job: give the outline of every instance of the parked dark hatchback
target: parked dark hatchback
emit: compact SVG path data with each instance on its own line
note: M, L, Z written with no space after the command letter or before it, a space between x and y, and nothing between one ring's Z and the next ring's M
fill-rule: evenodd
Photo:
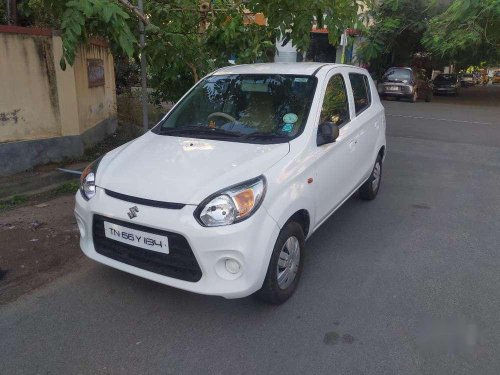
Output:
M458 95L459 93L461 84L458 75L454 74L439 74L434 80L434 94L449 94Z
M425 99L428 103L432 98L432 84L426 76L424 71L420 69L414 69L407 67L392 67L385 72L378 84L378 90L380 98L393 97L398 99L401 98L406 98L413 102L417 102L417 99Z

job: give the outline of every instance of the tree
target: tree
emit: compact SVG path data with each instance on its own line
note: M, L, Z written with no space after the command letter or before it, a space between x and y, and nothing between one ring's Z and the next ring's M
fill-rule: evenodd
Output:
M482 62L494 64L500 62L500 0L462 0L452 2L444 12L430 20L429 26L423 37L423 44L436 55L446 58L464 67L471 65L478 65Z
M175 100L195 82L209 72L219 67L228 65L228 59L235 59L237 63L244 63L272 61L275 49L274 42L284 36L291 39L299 51L307 50L310 42L310 32L315 22L321 27L325 24L329 29L330 40L334 42L339 39L344 29L355 25L359 18L358 14L360 7L372 1L338 0L334 2L329 0L270 0L266 1L250 0L246 1L224 0L216 0L206 7L206 11L200 11L198 2L191 0L172 0L165 3L150 1L146 2L146 12L153 27L147 37L147 54L149 61L151 80L153 87L157 88L157 98L163 100ZM252 15L263 12L267 21L266 25L261 25L251 22Z
M421 39L427 28L428 20L436 10L431 1L427 0L384 0L377 5L373 10L371 15L374 20L373 24L367 31L365 35L365 40L362 44L358 52L362 60L371 64L372 70L376 71L380 73L390 66L397 65L410 65L410 64L415 53L423 52L424 48L421 43Z
M306 50L310 41L310 32L314 23L328 26L330 41L336 42L345 28L355 26L359 21L358 10L374 0L212 0L149 0L144 3L147 25L146 55L148 59L151 84L156 90L158 100L175 100L191 85L210 71L228 64L228 59L235 58L237 63L243 63L270 60L274 54L274 43L277 37L288 36L300 52ZM126 0L29 0L24 8L41 17L49 10L52 27L61 27L64 50L64 62L72 64L78 46L92 36L98 35L108 38L116 52L131 57L137 57L139 53L136 37L137 19L141 18L133 4ZM254 13L263 13L267 20L266 25L261 26L249 21Z

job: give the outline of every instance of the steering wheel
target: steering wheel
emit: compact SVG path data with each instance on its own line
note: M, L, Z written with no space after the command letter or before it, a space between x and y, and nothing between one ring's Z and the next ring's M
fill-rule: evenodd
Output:
M236 119L230 115L226 113L220 112L214 112L210 114L207 117L208 120L212 118L213 117L219 117L223 118L232 122L236 122Z

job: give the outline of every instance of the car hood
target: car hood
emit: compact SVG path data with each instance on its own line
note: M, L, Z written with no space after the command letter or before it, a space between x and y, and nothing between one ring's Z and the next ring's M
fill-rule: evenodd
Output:
M168 136L159 135L149 132L139 138L120 147L107 154L100 163L96 178L96 185L119 193L142 198L161 201L197 205L209 195L219 190L260 175L289 153L289 143L273 144L257 144Z
M435 87L436 86L443 87L451 87L457 84L456 82L434 82Z

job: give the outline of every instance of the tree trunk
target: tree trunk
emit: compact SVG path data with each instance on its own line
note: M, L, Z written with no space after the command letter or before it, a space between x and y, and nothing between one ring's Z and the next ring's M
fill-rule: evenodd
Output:
M134 15L142 21L145 26L149 25L150 23L149 19L135 6L132 4L127 0L118 0L121 4L134 13Z
M10 25L17 25L17 1L15 0L6 0L7 10L7 23Z
M194 81L194 83L197 83L199 80L199 78L196 67L195 65L189 62L186 62L186 63L191 70L193 75Z

